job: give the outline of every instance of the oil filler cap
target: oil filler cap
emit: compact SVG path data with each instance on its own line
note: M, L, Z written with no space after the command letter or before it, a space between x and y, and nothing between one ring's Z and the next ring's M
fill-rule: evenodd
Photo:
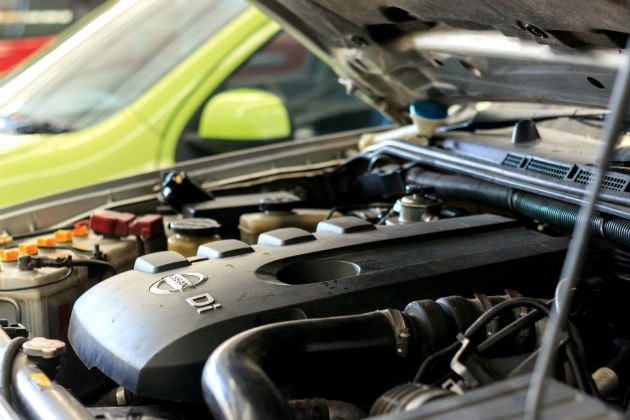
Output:
M290 211L302 202L297 199L290 197L265 197L260 200L259 205L259 211L263 212L276 211Z
M186 218L169 223L169 229L176 233L188 236L193 236L197 237L206 236L210 237L215 235L221 226L216 220L208 218Z

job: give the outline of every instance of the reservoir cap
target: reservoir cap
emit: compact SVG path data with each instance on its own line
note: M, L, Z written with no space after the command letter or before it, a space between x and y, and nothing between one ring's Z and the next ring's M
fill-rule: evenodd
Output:
M191 236L214 236L221 225L216 220L208 218L186 218L169 223L169 228L176 233Z

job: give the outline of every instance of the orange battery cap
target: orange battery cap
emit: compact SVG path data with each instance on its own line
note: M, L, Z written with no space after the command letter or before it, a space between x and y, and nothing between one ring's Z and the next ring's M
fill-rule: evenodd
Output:
M54 235L56 242L68 242L72 241L73 235L73 234L72 230L59 230L54 233Z
M1 234L0 235L0 245L5 245L11 243L13 240L13 238L9 235L7 233L3 233Z
M37 245L40 246L54 246L56 245L56 241L55 238L51 237L40 237L42 238L37 238Z
M29 255L36 254L38 251L38 245L33 243L22 243L18 245L19 254L22 255Z
M84 224L73 228L73 235L76 236L87 236L89 232L88 229L87 225Z
M12 262L17 261L18 257L18 250L16 249L6 249L4 250L0 250L0 261L5 262Z

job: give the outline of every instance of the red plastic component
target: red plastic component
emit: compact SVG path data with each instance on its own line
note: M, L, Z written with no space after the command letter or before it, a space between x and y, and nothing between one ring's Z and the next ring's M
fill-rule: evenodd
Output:
M78 221L74 223L73 224L74 228L78 228L83 225L88 226L89 222L89 219L85 219Z
M39 37L31 37L16 39L0 40L0 72L8 71L11 68L50 42L54 38L51 36L43 36Z
M129 224L135 219L135 215L130 213L125 213L108 210L97 210L90 216L89 227L94 232L107 235L124 236L129 235Z
M153 215L149 214L138 218L129 225L129 234L132 234L138 236L143 239L147 239L156 236L164 234L163 220L161 215Z

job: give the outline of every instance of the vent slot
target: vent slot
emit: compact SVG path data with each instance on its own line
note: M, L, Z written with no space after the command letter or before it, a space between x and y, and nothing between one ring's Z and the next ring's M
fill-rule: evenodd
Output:
M514 168L518 168L522 167L525 160L525 157L520 156L509 153L505 158L502 163L504 165L509 166Z
M618 176L609 175L605 175L602 182L602 188L615 191L625 191L626 187L628 186L629 180ZM580 169L575 177L574 182L579 184L586 185L590 184L593 173L590 170Z
M538 159L532 159L526 164L525 170L531 172L546 176L555 178L559 179L563 179L567 177L570 173L573 168L573 165L565 165L558 163L551 162Z

